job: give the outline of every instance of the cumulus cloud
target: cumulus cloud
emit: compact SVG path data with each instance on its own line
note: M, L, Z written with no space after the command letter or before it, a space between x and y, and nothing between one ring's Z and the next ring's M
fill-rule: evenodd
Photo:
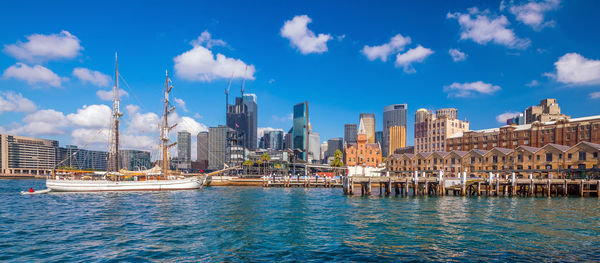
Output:
M413 63L418 63L422 62L429 56L434 53L432 49L425 48L420 45L419 44L416 48L410 49L404 53L397 55L395 64L397 68L398 67L403 66L405 73L412 73L416 72L412 66Z
M317 35L306 26L313 21L312 19L306 15L297 15L293 19L285 21L280 33L282 37L289 39L292 46L297 48L302 54L321 53L328 51L327 42L333 38L330 34L319 34Z
M176 114L173 114L174 116L173 121L179 124L174 128L174 132L175 134L180 131L185 131L189 132L192 136L196 136L199 132L206 131L208 131L208 128L204 124L197 122L194 118L186 116L180 117Z
M158 126L160 119L158 115L152 112L142 113L139 112L139 106L135 105L127 105L126 108L128 114L129 120L129 125L127 129L127 133L136 134L157 133L159 129L158 130Z
M556 22L552 20L546 21L545 17L546 13L550 11L555 10L559 7L560 0L547 0L543 1L530 1L526 3L519 5L510 5L509 10L515 16L517 20L531 27L535 30L540 30L546 27L553 27Z
M530 87L532 87L539 86L539 82L537 80L533 80L530 82L525 84L525 86Z
M209 48L202 45L207 43L207 40L196 40L191 42L193 48L179 55L174 58L175 68L176 75L186 80L208 82L216 79L229 78L233 76L235 78L254 79L255 69L254 65L249 65L239 59L230 58L218 52L215 56ZM211 46L216 44L214 42Z
M185 112L188 112L188 110L186 106L186 104L184 100L179 98L174 98L175 103Z
M574 86L593 85L600 84L600 60L588 59L577 53L567 53L561 57L554 63L555 67L555 73L546 73L546 75L554 78L559 82Z
M494 85L482 82L481 80L476 82L466 83L453 83L450 85L444 87L444 91L447 92L449 97L468 97L472 96L476 94L492 94L497 91L501 89L499 86Z
M454 62L462 61L466 59L467 55L459 50L460 49L449 49L449 54L452 58Z
M589 94L591 99L600 99L600 92L593 92Z
M458 12L454 13L448 13L446 18L457 20L461 28L460 37L463 40L470 39L476 42L476 43L484 45L490 42L511 48L520 49L526 49L530 44L530 40L528 39L517 37L513 30L508 28L510 24L508 20L504 15L498 16L493 16L488 10L480 11L478 8L474 7L468 9L468 13L462 13Z
M62 30L59 34L42 35L44 34L34 34L26 36L27 40L26 42L17 41L15 44L5 45L3 51L7 54L15 58L33 63L34 62L38 63L41 62L58 59L71 59L77 57L81 49L83 49L78 38L67 31Z
M109 86L111 79L111 77L98 71L96 71L85 68L78 67L73 70L72 75L78 78L83 84L89 83L96 86L103 87Z
M3 74L3 78L13 78L18 80L25 81L30 85L35 87L40 86L61 87L61 79L59 76L49 69L40 65L36 65L31 67L23 63L16 63L15 65L11 66L5 70Z
M112 101L113 97L113 91L112 89L110 90L98 90L96 93L96 94L100 99L108 101ZM124 90L120 89L119 92L119 97L122 98L127 97L130 95Z
M205 46L210 49L214 46L227 46L226 42L220 39L212 39L211 35L208 31L204 30L199 37L191 42L192 45L201 45Z
M65 132L63 128L64 127L69 125L69 122L63 114L64 113L49 109L44 110L40 110L28 115L23 119L24 125L15 128L6 132L11 134L22 135L29 135L33 136L42 135L59 135Z
M0 115L4 112L32 112L37 109L36 105L30 100L24 97L23 97L21 93L16 93L12 91L0 91Z
M497 119L498 123L502 123L505 124L508 119L511 119L515 117L520 115L522 113L516 112L506 112L501 114L500 113L497 117L496 115L496 121Z
M85 105L81 108L77 110L77 113L71 113L66 116L69 121L74 125L79 127L92 128L96 128L109 127L111 118L111 108L106 105L99 104L97 105Z
M391 38L389 42L381 45L375 46L371 46L365 45L361 51L369 60L373 61L379 59L384 62L385 62L390 55L404 50L405 46L411 43L411 37L403 37L400 33Z

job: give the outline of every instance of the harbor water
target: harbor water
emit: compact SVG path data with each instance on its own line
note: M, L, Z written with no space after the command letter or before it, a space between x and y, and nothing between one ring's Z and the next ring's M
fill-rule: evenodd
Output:
M214 262L229 261L239 262L272 261L476 261L600 261L600 198L570 198L453 197L344 196L340 188L328 189L237 187L208 187L198 191L92 193L55 193L27 196L18 193L31 187L45 189L44 180L0 180L0 261L60 261L77 262L100 261L175 261L179 262L202 261Z

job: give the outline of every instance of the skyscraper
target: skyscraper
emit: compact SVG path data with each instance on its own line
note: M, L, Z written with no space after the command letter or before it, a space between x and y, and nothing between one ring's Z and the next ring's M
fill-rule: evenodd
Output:
M218 170L223 169L224 165L227 161L227 139L228 133L231 129L225 126L220 125L217 127L210 127L208 135L208 168L212 170Z
M389 126L388 129L389 140L388 143L388 151L387 155L393 154L394 153L396 149L406 147L406 127L404 126Z
M200 166L205 170L208 166L208 139L209 137L208 132L199 132L197 136L197 161L200 162Z
M119 153L120 154L121 168L123 169L135 171L139 170L143 170L152 168L151 165L151 156L150 152L137 150L120 150Z
M397 138L391 138L389 130L391 126L399 126L404 127L404 131L406 131L407 121L407 104L395 104L384 107L383 116L383 135L382 152L383 156L386 156L395 149L390 149L390 141L393 139L399 139ZM394 142L394 144L399 145L406 145L406 136L404 136L404 142Z
M177 153L178 161L181 162L187 163L191 162L191 135L189 132L185 131L180 131L179 133L178 131L177 142Z
M357 125L355 124L345 124L344 127L344 143L356 143L357 139Z
M341 138L332 138L328 140L328 145L327 154L326 158L331 157L333 157L337 149L343 152L343 139Z
M226 121L227 127L232 129L241 134L242 138L242 146L251 150L256 149L257 143L257 111L256 94L243 94L242 97L235 97L235 104L231 105L227 105Z
M376 131L375 136L375 143L377 143L381 145L383 144L383 131Z
M265 148L277 150L283 150L283 131L281 130L272 130L274 131L269 131L265 132L265 140L269 139L268 140L268 143L266 140L267 147L265 147Z
M301 152L299 156L300 159L307 160L307 153L309 141L308 138L309 127L308 108L308 102L306 101L301 103L296 104L293 108L293 129L292 131L293 149L299 149Z
M367 143L375 143L375 115L372 113L361 113L360 116L360 120L358 121L362 121L363 125L364 125L365 133L367 137Z
M306 159L310 161L312 160L316 161L320 160L320 151L321 153L320 146L320 136L317 132L309 131L309 135L308 137L309 141L308 148L308 157L310 158Z
M415 135L414 139L415 147L414 149L415 153L424 152L445 151L446 139L458 133L469 130L469 122L460 120L453 118L454 114L452 110L446 109L439 117L432 113L424 109L419 109L415 114Z

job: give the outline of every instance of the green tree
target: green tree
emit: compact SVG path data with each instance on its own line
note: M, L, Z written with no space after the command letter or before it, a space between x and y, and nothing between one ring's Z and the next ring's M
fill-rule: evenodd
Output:
M342 153L338 148L334 154L334 159L331 164L331 167L337 168L345 166L342 160ZM335 169L334 172L337 176L339 169Z
M242 163L242 164L246 169L246 174L249 174L249 171L250 167L254 165L254 162L251 160L247 160Z
M256 164L258 165L259 169L259 174L261 174L261 172L262 174L261 169L263 162L262 160L257 160Z
M266 168L269 163L271 159L270 155L266 153L265 153L261 155L260 160L264 163L265 169L264 168L265 172L266 174Z

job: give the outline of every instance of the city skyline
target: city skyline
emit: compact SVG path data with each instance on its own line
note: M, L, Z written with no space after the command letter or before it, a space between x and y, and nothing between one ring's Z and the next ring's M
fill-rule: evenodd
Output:
M256 94L259 108L258 128L289 130L292 126L291 107L302 100L310 103L310 124L322 141L343 136L345 123L358 123L360 113L375 113L375 131L382 131L383 110L385 106L404 103L408 104L407 145L414 145L414 114L417 109L458 108L460 120L468 119L472 130L497 127L504 124L503 118L547 98L555 98L561 103L563 113L575 117L594 115L600 100L600 52L597 48L600 38L585 31L586 26L597 23L595 2L540 1L541 9L527 10L522 2L487 1L463 3L440 2L431 10L428 4L410 3L406 5L368 6L377 17L362 13L364 6L354 5L339 10L336 4L311 2L289 8L284 4L257 4L251 6L239 1L231 9L215 3L197 6L164 5L158 2L142 7L125 3L114 20L105 20L110 4L94 7L84 3L61 4L40 2L26 10L8 3L0 20L6 24L19 23L18 27L5 27L1 40L0 68L2 72L0 96L0 133L56 139L63 145L71 144L101 150L106 144L104 128L109 124L110 102L115 51L119 53L119 69L123 77L122 110L125 114L122 130L124 147L155 151L157 143L157 123L165 69L169 71L175 87L173 100L178 109L174 118L179 124L175 131L188 130L194 139L198 132L226 124L223 106L223 93L233 73L232 97L246 78L245 92ZM162 11L177 15L177 21L154 19ZM263 16L259 8L270 8L275 15ZM44 43L46 49L37 49L35 43ZM136 19L124 16L135 11ZM233 16L246 18L232 21ZM56 11L48 15L48 7Z

